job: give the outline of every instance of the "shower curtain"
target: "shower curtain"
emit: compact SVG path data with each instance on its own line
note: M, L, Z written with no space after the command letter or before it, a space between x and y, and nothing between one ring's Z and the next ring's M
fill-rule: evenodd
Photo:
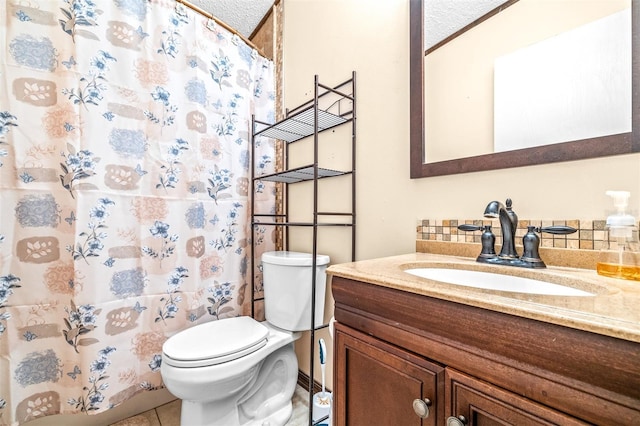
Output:
M252 113L260 120L274 122L273 65L236 36L206 18L170 0L10 0L0 5L0 46L4 47L0 68L0 424L18 424L56 413L92 414L110 409L140 392L163 388L160 371L162 343L172 334L199 323L250 313L251 294L250 167L249 131ZM257 167L268 172L273 166L273 140L257 140ZM261 211L275 211L274 187L261 183L255 200ZM257 236L257 255L273 246L273 239L264 233Z

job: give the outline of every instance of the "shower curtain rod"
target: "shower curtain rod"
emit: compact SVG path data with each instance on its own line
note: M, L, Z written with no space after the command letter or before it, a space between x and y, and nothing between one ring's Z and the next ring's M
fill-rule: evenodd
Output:
M258 51L261 56L266 57L266 55L252 42L233 28L221 20L197 6L193 4L186 0L176 0L176 2L180 3L198 13L208 18L214 20L218 24L227 30L241 38L244 42L254 49Z

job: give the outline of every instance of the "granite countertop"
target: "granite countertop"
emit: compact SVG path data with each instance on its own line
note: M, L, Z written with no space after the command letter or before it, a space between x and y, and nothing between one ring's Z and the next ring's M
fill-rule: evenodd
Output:
M593 270L551 266L545 269L527 269L478 263L472 258L426 253L414 253L403 255L332 265L326 270L329 275L351 279L431 297L582 330L640 343L640 282L623 280L600 276ZM415 267L440 267L483 271L537 279L580 289L595 294L591 296L557 296L530 294L491 290L449 284L418 277L403 271Z

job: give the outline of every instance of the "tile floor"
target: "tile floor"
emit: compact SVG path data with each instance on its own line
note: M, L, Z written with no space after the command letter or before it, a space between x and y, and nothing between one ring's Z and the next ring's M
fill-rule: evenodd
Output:
M125 419L111 425L112 426L180 426L180 416L181 400L176 400L156 408L132 417ZM293 414L286 426L306 426L308 423L308 392L298 385L293 398Z

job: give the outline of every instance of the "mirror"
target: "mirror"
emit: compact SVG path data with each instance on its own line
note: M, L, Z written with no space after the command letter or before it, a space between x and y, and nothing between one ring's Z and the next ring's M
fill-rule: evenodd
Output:
M411 178L445 175L558 162L640 152L640 113L631 114L630 131L602 136L586 137L559 143L488 153L466 155L462 157L433 162L425 162L425 145L442 143L444 141L425 139L425 126L429 126L429 117L425 120L425 88L424 13L424 0L410 0L410 116ZM640 106L640 20L640 0L631 0L631 111L637 111ZM489 18L485 15L469 27L487 25ZM449 113L456 116L456 119L463 127L466 119L457 112ZM510 0L505 3L509 8L519 0ZM453 40L458 33L444 41ZM493 104L489 108L493 115Z

